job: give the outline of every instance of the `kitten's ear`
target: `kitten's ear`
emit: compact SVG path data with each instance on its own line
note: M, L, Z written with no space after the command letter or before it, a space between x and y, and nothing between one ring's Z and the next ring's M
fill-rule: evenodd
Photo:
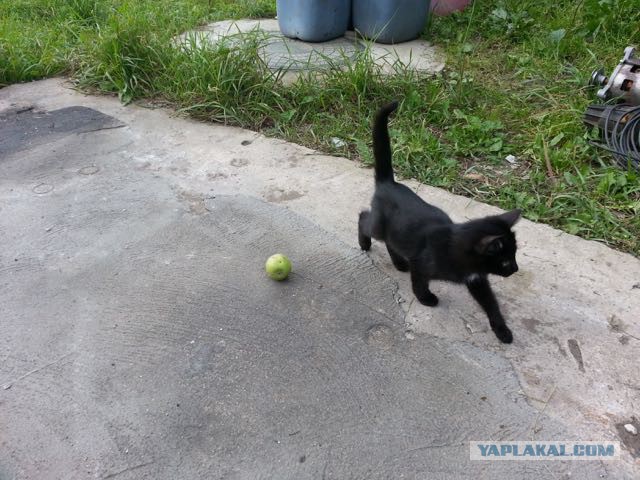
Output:
M490 235L484 237L475 245L475 249L477 253L491 255L499 253L503 246L502 235Z
M508 224L510 228L520 219L521 215L521 210L519 209L515 209L497 216L499 218L503 221Z

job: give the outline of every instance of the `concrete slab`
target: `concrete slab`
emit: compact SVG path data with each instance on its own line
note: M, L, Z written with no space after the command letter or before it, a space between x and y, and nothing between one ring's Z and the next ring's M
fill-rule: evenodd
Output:
M393 270L381 245L367 255L356 249L356 217L372 192L372 172L350 162L247 131L175 118L165 111L122 106L115 98L82 96L54 79L0 90L1 125L34 125L17 141L5 142L0 158L0 353L0 478L421 478L636 479L639 469L634 437L618 426L638 416L640 374L635 367L640 349L640 260L526 220L518 225L521 273L494 284L515 336L514 345L502 346L487 328L487 321L465 292L445 284L434 285L442 304L434 310L415 305L406 276ZM624 443L622 459L615 462L470 462L468 440L615 440ZM494 212L495 208L411 182L406 182L458 220ZM265 257L280 250L292 257L295 273L287 283L274 283L261 274ZM41 133L42 118L58 117L77 127L62 134ZM86 107L104 123L88 132L77 122Z
M363 52L368 52L375 63L380 66L382 72L388 74L396 72L398 68L407 68L423 74L434 74L444 69L444 55L434 46L422 39L395 45L383 45L360 38L350 31L343 37L323 43L313 43L287 38L281 33L276 19L243 20L215 22L198 28L179 37L178 44L188 48L205 45L214 45L224 40L238 45L248 38L257 38L263 46L260 50L261 59L273 70L285 72L286 80L291 81L306 72L323 72L333 68L342 68Z

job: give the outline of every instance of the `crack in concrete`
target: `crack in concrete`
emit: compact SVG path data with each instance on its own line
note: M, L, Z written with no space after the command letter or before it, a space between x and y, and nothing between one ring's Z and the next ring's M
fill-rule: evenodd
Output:
M73 354L75 352L70 352L49 363L36 368L11 381L8 382L3 385L3 389L6 390L10 389L13 385L13 384L26 378L33 374L34 374L43 370L58 363Z
M115 472L114 472L103 477L102 476L102 480L106 480L114 478L124 473L130 472L146 466L150 465L154 463L153 459L152 461L147 462L140 464L128 467L122 470Z
M106 126L93 129L85 130L77 132L79 136L80 135L82 134L96 132L104 130L111 130L126 127L126 125L124 124L118 124L120 125Z

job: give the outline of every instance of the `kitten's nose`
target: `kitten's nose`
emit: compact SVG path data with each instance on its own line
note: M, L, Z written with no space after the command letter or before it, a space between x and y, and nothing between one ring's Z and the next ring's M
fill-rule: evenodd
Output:
M514 260L514 262L512 262L512 267L513 273L516 273L519 269L517 264Z

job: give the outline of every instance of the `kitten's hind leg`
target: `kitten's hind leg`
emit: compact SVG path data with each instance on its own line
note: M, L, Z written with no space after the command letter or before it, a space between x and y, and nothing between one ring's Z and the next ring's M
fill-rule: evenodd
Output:
M371 215L370 211L362 211L359 216L358 229L358 238L359 244L362 250L367 251L371 248Z
M429 280L428 273L421 262L410 261L409 265L411 274L412 289L416 297L423 305L430 306L436 306L438 303L438 297L429 290Z
M398 254L387 245L386 246L389 254L393 264L397 270L402 271L400 272L405 272L409 271L409 264L407 260L403 257Z

